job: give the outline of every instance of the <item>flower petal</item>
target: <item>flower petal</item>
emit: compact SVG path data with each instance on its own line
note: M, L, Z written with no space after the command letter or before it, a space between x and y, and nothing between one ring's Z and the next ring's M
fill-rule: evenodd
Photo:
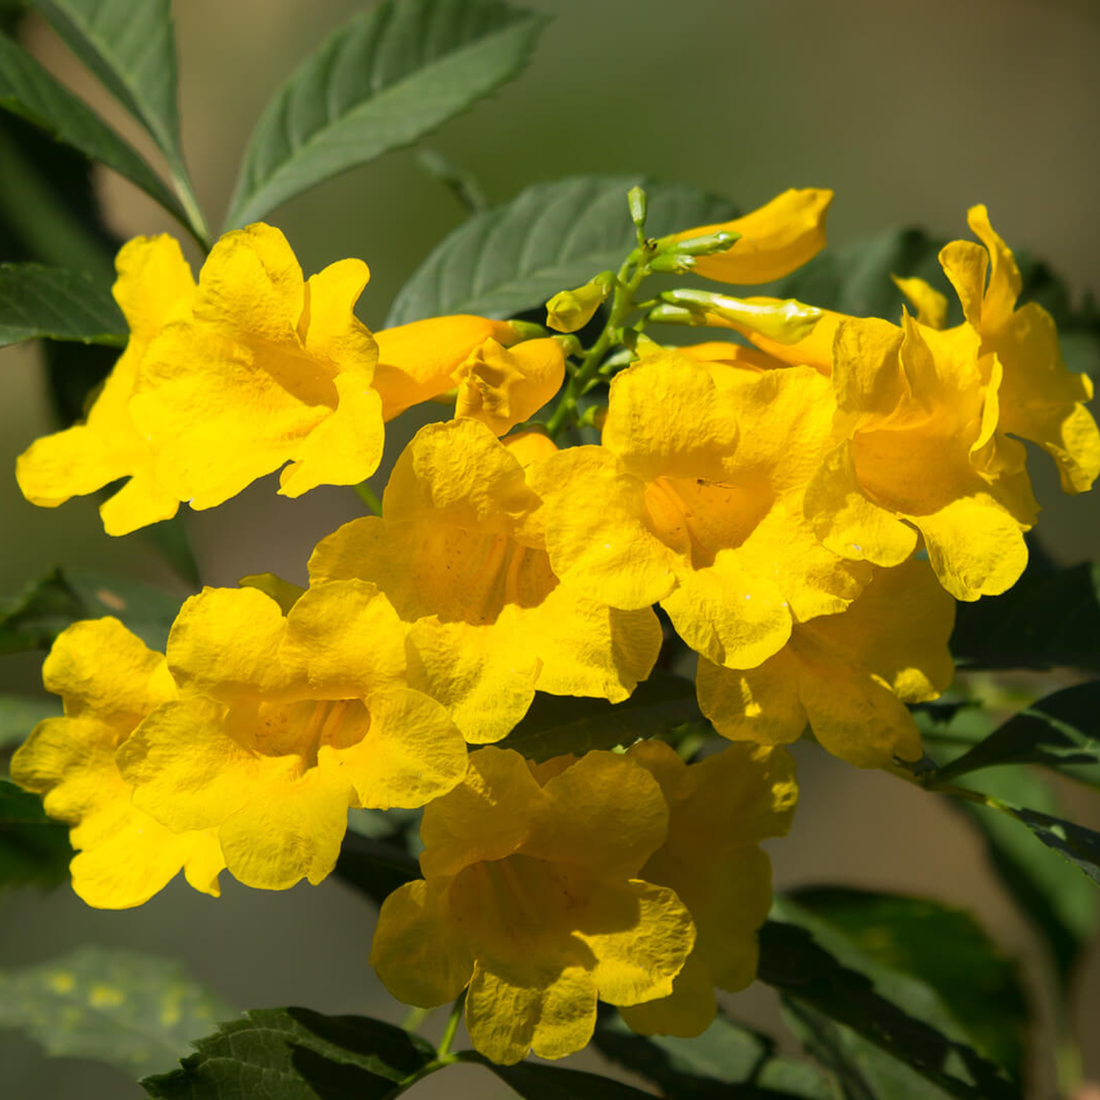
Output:
M405 1003L425 1007L433 1007L453 1001L468 983L473 973L474 963L461 931L448 910L446 885L416 880L400 887L387 897L381 907L371 947L370 962L391 994Z
M701 1035L715 1018L717 1007L713 980L697 949L688 958L683 968L673 980L672 993L668 996L634 1005L620 1006L620 1015L633 1032L647 1036L657 1034L691 1038Z
M525 341L508 350L495 340L489 339L474 349L452 374L458 388L456 416L481 420L498 436L504 435L515 425L530 418L558 392L564 378L565 359L561 341L552 337Z
M742 217L728 222L694 228L677 234L677 239L687 239L724 230L739 233L741 237L728 251L696 258L695 272L709 279L731 284L759 284L778 279L803 265L825 246L825 219L833 197L833 191L822 189L792 189L782 193L762 207Z

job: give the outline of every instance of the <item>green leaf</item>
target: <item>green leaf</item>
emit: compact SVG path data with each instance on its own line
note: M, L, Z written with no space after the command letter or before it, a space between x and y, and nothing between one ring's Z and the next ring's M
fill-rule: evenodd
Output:
M700 719L694 684L688 679L656 670L649 679L639 684L627 700L614 705L602 699L537 694L526 716L498 747L514 749L530 759L540 762L565 753L580 755L588 751L632 744L637 739L658 735L682 724Z
M644 1037L633 1033L618 1017L609 1015L599 1022L593 1044L614 1063L640 1075L658 1086L665 1096L686 1100L815 1100L833 1100L834 1093L828 1080L814 1066L777 1055L774 1042L720 1013L710 1027L699 1037L687 1039L665 1036Z
M1024 823L1043 844L1057 852L1080 870L1097 885L1100 886L1100 833L1061 818L1025 807L1008 806L1009 811L1018 820Z
M936 781L947 781L984 768L1016 764L1038 763L1061 770L1070 770L1076 765L1078 777L1089 777L1094 783L1100 780L1100 679L1058 691L1031 705L1010 719L973 748L937 771Z
M1013 899L1048 944L1062 984L1067 984L1078 960L1094 936L1100 911L1100 899L1093 884L1065 861L1053 858L1023 823L1006 814L987 807L950 798L947 803L966 819L984 841L989 862ZM1054 815L1061 810L1052 788L1034 768L1010 767L968 778L967 786L1011 803Z
M519 73L527 61L547 17L494 0L386 0L372 10L360 13L327 40L289 79L268 105L250 140L226 222L227 228L241 227L314 185L394 149L408 145Z
M177 200L140 155L79 99L53 78L51 74L7 36L0 34L0 106L46 131L50 136L114 170L144 191L172 214L185 221L186 217Z
M56 886L68 880L68 866L73 854L68 839L68 827L47 817L44 812L39 795L24 791L7 779L0 779L0 887L18 885Z
M124 346L128 337L126 322L107 289L90 275L32 263L6 264L0 264L0 347L36 338Z
M1019 982L1018 964L1003 955L972 916L928 899L875 893L851 888L825 887L802 889L786 896L800 907L837 930L875 962L923 981L935 992L958 1026L966 1032L978 1051L1005 1068L1019 1080L1029 1013Z
M217 997L190 979L179 963L118 950L84 946L69 956L20 970L0 972L0 1026L22 1028L50 1054L89 1058L114 1065L133 1077L168 1069L186 1052L188 1041L207 1030L215 1019L232 1013Z
M56 568L16 597L0 601L0 654L49 647L58 634L73 622L84 619L114 616L153 648L163 651L169 630L179 609L181 598L140 582L89 572L63 570Z
M1063 664L1100 672L1100 563L1083 563L1069 568L1054 570L1030 566L1015 586L1001 595L959 605L950 647L960 668L1046 668Z
M650 1094L609 1078L575 1070L559 1068L527 1061L509 1066L498 1065L473 1051L462 1051L460 1061L483 1065L508 1085L522 1100L639 1100L652 1099Z
M738 213L731 203L687 186L658 183L638 176L587 175L532 185L507 204L471 216L438 245L398 294L386 322L389 327L436 315L471 313L493 317L509 317L544 304L557 291L583 284L600 271L618 268L637 242L628 212L626 194L633 185L645 186L649 196L647 230L655 236L732 218Z
M0 749L22 742L38 722L45 718L59 716L62 712L61 701L55 697L41 697L0 694Z
M972 1048L935 993L926 983L883 967L845 937L789 901L778 901L775 910L782 920L769 920L761 930L759 978L779 991L796 1008L819 1013L912 1070L947 1095L964 1100L1018 1100L1020 1093L995 1066ZM872 1097L891 1093L871 1092Z
M242 1100L261 1097L265 1100L380 1100L391 1093L395 1084L416 1073L435 1058L434 1050L426 1041L395 1026L369 1018L346 1016L327 1017L304 1008L253 1010L241 1020L220 1024L217 1031L193 1044L199 1052L184 1059L177 1071L141 1081L149 1096L161 1100Z

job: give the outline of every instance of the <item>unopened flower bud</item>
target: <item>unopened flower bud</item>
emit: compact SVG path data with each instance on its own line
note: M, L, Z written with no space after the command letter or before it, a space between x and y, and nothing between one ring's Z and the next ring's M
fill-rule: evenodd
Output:
M657 272L665 272L677 274L684 274L689 272L696 266L694 257L677 253L658 254L649 264L651 270Z
M670 241L667 247L668 251L687 256L707 256L729 250L741 238L741 234L737 232L724 230L686 239Z
M605 272L577 289L561 291L547 302L547 325L558 332L569 333L577 331L590 321L599 307L608 297L615 278L613 272Z
M627 196L632 222L640 230L644 228L647 217L647 192L639 186L634 186L629 191Z
M764 336L780 344L794 344L808 336L822 316L822 311L816 307L806 305L793 299L782 300L770 299L743 300L704 291L680 289L662 293L661 298L666 302L704 313L708 324L724 325Z

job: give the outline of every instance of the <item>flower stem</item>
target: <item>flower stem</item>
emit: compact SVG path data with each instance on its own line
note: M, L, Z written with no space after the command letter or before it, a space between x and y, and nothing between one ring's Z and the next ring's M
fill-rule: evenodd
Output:
M371 511L377 516L382 516L382 503L376 495L371 489L367 481L364 481L353 486L355 491Z
M465 990L456 999L453 1005L445 1027L443 1035L437 1048L437 1059L453 1058L450 1048L453 1042L463 1010L465 998Z

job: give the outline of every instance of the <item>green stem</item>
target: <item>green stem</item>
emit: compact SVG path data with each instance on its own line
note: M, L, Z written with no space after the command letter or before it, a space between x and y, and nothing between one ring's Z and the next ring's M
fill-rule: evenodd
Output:
M377 516L382 516L382 503L376 495L371 489L367 481L364 481L352 487L371 511Z
M434 1059L406 1078L396 1084L394 1088L384 1096L384 1100L391 1100L402 1095L415 1084L434 1073L459 1060L457 1054L450 1054L445 1057Z
M437 1059L455 1058L450 1049L454 1039L463 1010L465 998L465 990L455 1000L442 1037L437 1048Z
M627 257L617 275L611 309L606 324L596 341L585 354L579 367L571 375L546 425L548 435L555 440L562 431L576 422L577 399L600 380L600 367L604 357L616 341L621 338L621 328L627 316L634 308L634 297L638 288L649 273L648 263L654 251L653 243L646 241Z
M407 1014L401 1025L402 1029L406 1031L413 1032L418 1031L422 1025L435 1010L434 1008L430 1008L412 1007Z

